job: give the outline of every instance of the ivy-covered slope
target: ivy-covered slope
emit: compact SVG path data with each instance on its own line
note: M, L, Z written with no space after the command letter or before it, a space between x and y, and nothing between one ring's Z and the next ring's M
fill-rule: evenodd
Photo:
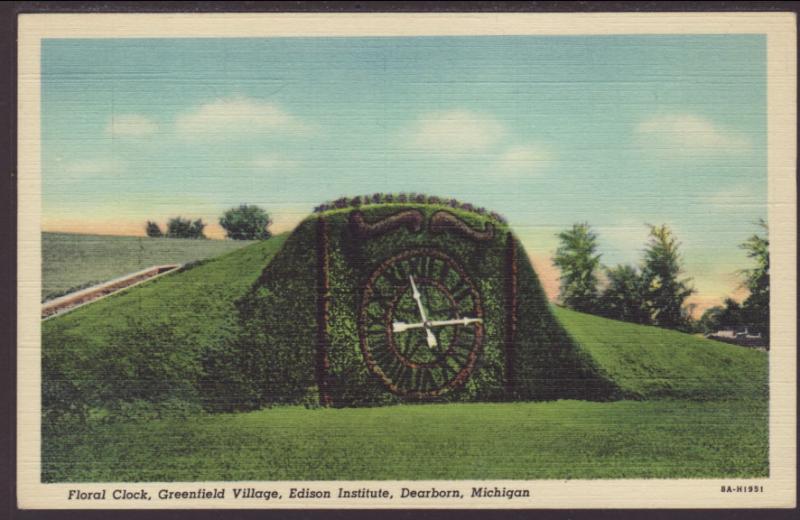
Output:
M332 209L310 217L299 225L244 298L238 302L241 336L213 361L218 370L214 379L221 409L253 408L272 403L318 403L317 347L319 318L316 302L321 289L318 274L318 218L323 217L327 227L329 258L328 358L330 362L325 380L335 406L365 406L400 402L400 398L391 393L366 369L359 343L357 315L366 278L379 263L399 251L427 247L442 250L461 261L480 292L485 313L483 349L474 373L464 386L436 399L440 401L483 401L560 399L608 400L622 395L614 384L595 369L590 358L578 348L552 315L539 281L518 241L518 309L516 339L513 351L511 385L507 380L506 353L504 333L506 327L505 290L507 278L504 264L510 229L498 219L440 204L374 204L359 208L367 222L376 222L402 211L419 210L427 223L435 212L444 210L478 231L491 224L495 231L491 240L473 243L447 233L422 233L402 227L384 235L366 240L353 235L348 221L353 208Z

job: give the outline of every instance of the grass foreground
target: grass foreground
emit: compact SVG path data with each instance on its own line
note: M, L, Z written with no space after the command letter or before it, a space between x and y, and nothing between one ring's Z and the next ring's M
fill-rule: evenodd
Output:
M45 438L43 449L43 482L152 481L500 479L696 478L768 476L767 404L763 401L690 402L665 400L659 401L496 403L413 405L352 409L307 409L300 407L279 407L242 414L202 415L183 420L168 419L99 425L89 431Z
M42 300L50 299L84 287L110 280L151 266L175 263L183 263L210 258L252 243L248 241L177 239L42 232L43 269L42 274Z

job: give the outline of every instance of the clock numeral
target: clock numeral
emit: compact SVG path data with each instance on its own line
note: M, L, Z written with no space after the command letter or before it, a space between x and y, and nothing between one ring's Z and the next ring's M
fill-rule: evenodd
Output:
M460 279L458 283L451 292L453 298L459 305L469 296L471 296L471 289L464 281Z
M397 384L403 373L406 367L395 357L393 357L385 372L388 377L392 381Z
M415 334L411 331L403 335L403 345L402 352L408 352L410 348L414 344L418 342L414 341L417 339Z
M432 263L436 260L429 256L425 256L421 258L420 272L422 277L427 278L431 278L431 274L433 269Z
M448 283L447 282L447 279L450 272L450 266L448 262L444 261L443 261L439 276L439 280L444 284Z
M410 382L411 372L410 368L394 356L384 372L391 381L395 383L399 387L408 387Z
M388 366L388 365L394 357L387 345L380 344L379 346L384 348L373 348L373 358L376 364L382 367Z
M367 313L367 318L371 321L382 321L384 313L384 308L379 302L373 301L366 307Z
M448 382L454 377L458 370L454 370L450 365L448 356L439 361L439 365L441 372L442 380L440 386L444 385Z
M466 365L468 360L468 354L458 349L453 349L447 359L448 361L452 360L456 362L460 367Z
M422 262L424 257L414 256L408 260L409 271L418 277L421 273L420 266Z
M414 360L414 356L419 349L421 345L421 341L414 341L409 348L407 341L406 347L403 351L404 356L408 359L412 361Z
M382 275L379 281L382 285L386 284L390 293L394 292L399 285L400 281L398 277L393 273L386 271Z
M387 290L383 285L387 283L382 277L372 286L372 294L371 298L370 305L375 305L381 307L383 303L389 300L390 298L388 295L392 293L394 289L390 286Z
M366 331L367 335L371 336L383 337L386 333L386 328L382 324L376 323L372 323L367 326Z
M390 287L392 292L393 292L399 287L403 286L407 281L407 278L402 270L398 265L394 265L383 273L382 277Z
M412 379L413 381L414 370L402 363L400 370L395 379L397 385L404 388L413 388Z
M421 369L419 375L416 387L419 391L423 392L427 392L431 390L434 386L434 382L432 374L430 370L426 369Z
M459 329L459 333L454 345L460 347L471 350L476 334L474 328L471 326L466 326Z

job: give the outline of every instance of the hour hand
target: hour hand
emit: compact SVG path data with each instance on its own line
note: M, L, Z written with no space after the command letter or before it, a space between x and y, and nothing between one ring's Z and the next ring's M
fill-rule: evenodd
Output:
M428 347L432 349L437 346L437 341L435 336L430 329L426 313L422 302L421 295L417 288L412 275L409 275L409 277L413 293L413 297L416 301L426 334L426 339Z
M430 325L422 322L416 323L392 322L392 330L394 333L403 332L413 329L425 328L426 334L426 339L428 347L432 349L437 346L437 341L434 335L430 329Z
M433 348L437 347L437 341L435 336L432 332L429 326L425 326L427 344L429 348L433 349Z
M413 297L417 304L418 309L423 323L427 321L427 317L421 298L421 294L418 290L416 286L412 275L409 275L409 279L411 284Z

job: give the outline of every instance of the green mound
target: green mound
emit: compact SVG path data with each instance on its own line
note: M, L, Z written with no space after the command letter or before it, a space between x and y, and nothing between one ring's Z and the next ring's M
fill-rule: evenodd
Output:
M508 227L497 219L440 204L381 204L325 211L302 221L239 305L241 337L212 360L217 370L212 382L220 410L256 408L273 403L331 404L335 406L361 406L413 401L482 401L560 399L606 400L622 396L615 385L594 367L591 358L578 348L552 315L538 279L521 246ZM481 316L480 346L471 352L465 348L461 366L452 360L452 372L429 367L456 350L457 333L469 337L464 326L437 330L437 346L424 345L425 335L420 326L415 340L399 332L387 333L397 319L393 305L408 303L407 322L418 312L410 295L409 273L417 273L421 292L434 311L437 297L448 307L448 295L466 294L471 279L475 301L463 309L444 309L434 320ZM369 351L375 343L388 352L406 356L405 367L390 356ZM381 282L388 265L397 270L390 281ZM424 342L401 352L403 340ZM444 258L458 259L447 268ZM377 293L384 298L372 307Z
M699 400L764 399L768 391L767 354L662 329L618 322L554 307L548 304L534 270L512 232L500 221L446 206L406 204L380 204L357 209L368 225L409 209L419 213L420 225L407 221L387 234L366 239L353 236L353 208L343 208L310 216L291 234L274 237L122 292L42 323L42 379L44 422L48 428L64 418L109 417L150 417L198 412L254 409L277 403L299 403L311 406L322 404L357 406L407 402L410 398L388 391L385 382L366 366L358 317L367 282L384 260L400 251L439 249L460 260L481 297L483 341L469 380L427 401L593 400L673 398ZM418 231L444 210L476 232L493 231L489 239L474 241L446 232L430 234ZM516 251L514 285L508 270L510 243ZM327 255L320 257L320 240L324 235ZM320 279L320 265L327 265L327 280ZM517 309L513 323L508 320L510 307ZM320 311L328 315L321 328ZM517 296L508 300L512 285ZM429 298L434 292L420 288Z
M285 241L286 235L279 235L196 265L184 271L166 275L42 323L42 383L44 415L53 419L83 417L92 412L112 411L119 416L158 413L166 407L181 408L200 405L202 401L202 382L205 376L204 360L210 351L234 337L237 330L235 301L243 295L258 277L264 266Z
M764 399L768 396L768 357L767 353L655 327L632 324L581 313L553 306L554 315L584 352L590 356L596 366L627 395L641 399L670 398L699 400Z

